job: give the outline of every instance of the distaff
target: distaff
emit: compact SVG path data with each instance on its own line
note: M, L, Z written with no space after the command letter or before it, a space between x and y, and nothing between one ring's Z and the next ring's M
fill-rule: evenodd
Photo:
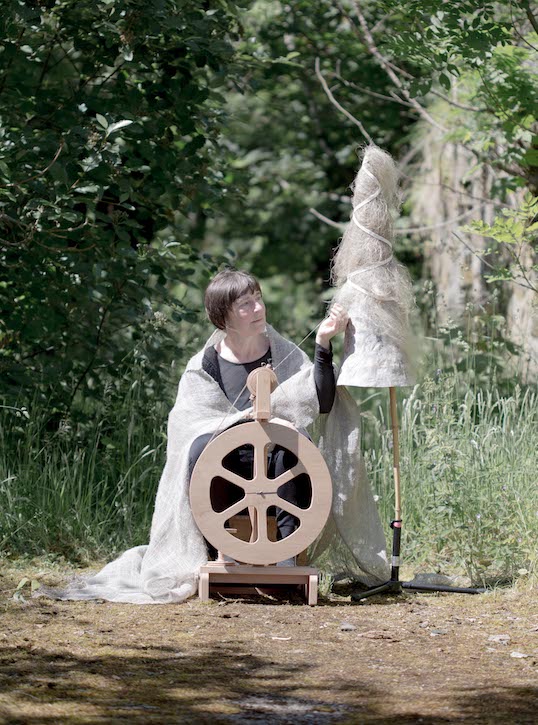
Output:
M399 208L398 172L391 156L376 146L371 145L365 150L362 164L353 185L353 206L351 216L333 260L332 269L332 282L337 287L334 299L348 311L350 319L345 338L342 364L337 385L364 387L406 386L414 384L409 317L414 305L412 282L408 271L393 255L393 220Z

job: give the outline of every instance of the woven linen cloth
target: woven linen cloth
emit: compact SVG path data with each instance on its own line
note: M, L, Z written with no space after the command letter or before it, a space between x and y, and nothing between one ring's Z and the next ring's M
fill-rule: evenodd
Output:
M75 577L61 590L42 587L34 595L67 600L103 599L115 602L146 604L181 602L196 593L199 567L207 562L207 552L204 540L193 519L189 499L188 455L192 442L200 435L222 430L242 420L248 412L235 409L212 377L202 369L203 353L207 346L216 344L225 334L217 330L209 339L203 349L189 361L179 383L176 401L168 420L167 459L158 487L148 545L132 547L93 576ZM389 569L386 558L384 535L366 475L359 447L359 417L357 407L345 389L338 389L332 413L320 416L314 377L314 367L306 354L268 325L267 329L278 386L271 396L272 415L287 420L298 428L307 428L317 419L321 451L328 463L334 485L334 508L329 525L314 548L314 556L330 566L331 551L345 551L351 574L370 585L388 579ZM345 560L339 555L338 564Z

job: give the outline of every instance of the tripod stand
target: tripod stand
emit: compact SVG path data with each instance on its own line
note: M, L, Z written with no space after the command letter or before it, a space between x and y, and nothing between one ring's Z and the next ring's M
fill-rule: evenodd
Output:
M429 591L474 594L484 593L486 589L478 588L457 587L429 584L414 584L410 582L401 582L399 578L402 521L401 514L401 498L399 452L399 432L396 393L395 387L389 387L390 408L393 442L393 472L395 492L395 518L390 524L393 532L392 543L391 576L388 581L378 586L360 592L356 592L351 595L352 600L357 601L382 593L389 593L400 594L404 589L422 591Z

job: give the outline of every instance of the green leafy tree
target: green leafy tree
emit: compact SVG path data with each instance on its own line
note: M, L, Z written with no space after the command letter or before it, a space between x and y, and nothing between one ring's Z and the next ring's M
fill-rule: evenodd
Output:
M382 22L374 26L366 13L368 4L353 0L341 0L337 4L355 32L364 42L371 56L393 84L392 96L395 102L405 105L418 117L435 126L444 133L446 139L462 144L475 155L478 163L485 163L502 172L498 190L525 185L534 193L538 187L538 127L536 117L538 102L538 70L536 64L536 44L538 32L538 17L534 15L528 0L510 0L506 2L459 0L447 3L442 0L405 0L397 5L384 0L378 5L387 12ZM440 98L446 102L437 106L438 113L429 110L432 102ZM451 118L445 107L457 110Z
M486 277L486 282L510 281L538 295L538 263L534 262L538 257L538 198L527 195L519 209L503 209L502 213L495 219L493 224L487 224L482 221L474 221L462 231L478 234L488 239L491 245L480 254L486 258L486 263L489 268Z
M36 393L61 415L79 398L100 397L106 386L119 386L135 358L145 366L144 384L149 392L162 385L171 361L189 352L177 349L166 316L174 323L197 319L191 307L170 294L178 283L190 284L199 262L200 209L207 215L233 192L223 170L225 161L220 134L225 121L223 88L244 74L249 56L238 57L233 45L241 33L239 2L156 0L101 0L97 2L12 0L4 3L0 23L0 298L1 392L6 400L28 402Z

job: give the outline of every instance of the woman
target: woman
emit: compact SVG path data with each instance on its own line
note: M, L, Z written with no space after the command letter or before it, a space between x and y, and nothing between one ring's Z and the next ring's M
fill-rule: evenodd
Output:
M218 275L209 286L206 298L207 312L217 328L199 353L190 359L180 380L175 404L168 418L166 463L159 484L152 521L149 545L134 546L93 576L73 579L62 592L43 588L36 593L63 599L95 599L144 604L180 602L196 593L199 567L208 561L207 545L194 521L189 503L189 482L193 463L209 439L220 431L249 419L251 406L243 387L249 368L271 360L279 385L270 397L273 420L303 430L319 418L326 423L320 433L320 449L331 471L334 489L333 512L316 546L316 552L328 562L328 550L338 555L334 565L370 585L388 579L384 536L360 452L360 419L356 405L345 389L334 390L330 346L330 339L345 328L347 316L342 308L335 307L319 327L316 339L316 361L313 365L305 353L266 324L265 310L258 282L246 273L228 270ZM295 523L280 516L280 536ZM320 418L319 412L328 408L332 411Z
M251 274L228 268L216 275L207 288L205 295L205 307L210 321L226 335L215 344L206 348L202 364L203 368L218 384L232 405L238 410L251 409L250 393L245 384L249 373L260 366L272 364L270 343L266 330L266 312L259 283ZM335 304L317 330L314 370L314 377L320 413L330 413L335 395L335 382L330 339L344 330L349 317L341 306ZM252 476L253 452L251 448L245 447L234 452L228 463L230 469L248 478ZM281 497L297 505L308 486L308 477L304 474L283 485L278 492ZM270 453L268 466L271 477L277 477L293 465L289 452L278 446ZM239 499L233 496L232 487L220 478L214 488L213 507L218 511L222 511ZM277 540L288 537L297 527L297 519L284 510L276 508ZM190 475L198 458L213 436L213 432L198 437L192 444L189 455L189 469ZM272 417L272 422L290 426L290 421ZM210 555L214 557L217 551L209 544ZM302 428L301 433L308 435ZM292 564L291 560L284 563Z

